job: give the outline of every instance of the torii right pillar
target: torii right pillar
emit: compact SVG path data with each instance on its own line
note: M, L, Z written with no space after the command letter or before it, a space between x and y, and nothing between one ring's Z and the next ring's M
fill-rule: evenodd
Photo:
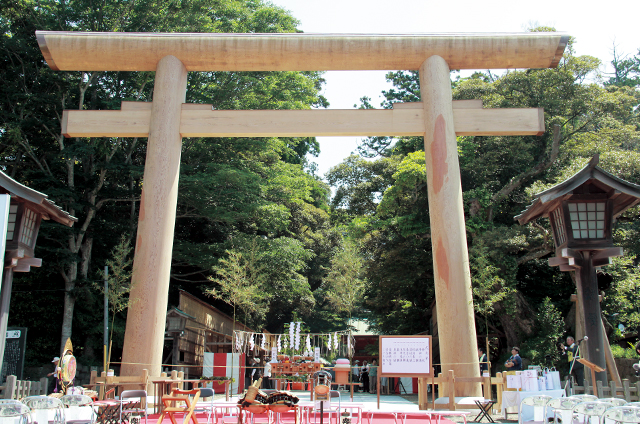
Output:
M477 339L474 316L462 194L456 137L453 118L452 95L449 66L441 56L431 56L419 67L420 91L424 110L425 128L424 142L428 185L428 196L435 281L435 293L438 304L437 310L438 332L446 337L439 337L440 356L443 374L452 369L456 376L480 377L476 343ZM482 396L480 384L466 383L456 386L457 396Z

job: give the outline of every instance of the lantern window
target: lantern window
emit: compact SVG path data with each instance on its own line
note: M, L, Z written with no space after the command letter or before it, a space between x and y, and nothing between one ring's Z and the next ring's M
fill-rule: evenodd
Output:
M11 204L10 207L8 219L7 232L7 240L13 240L15 230L17 215L18 205L16 204Z
M554 234L556 237L556 246L560 246L566 242L566 232L562 214L561 207L555 209L552 213L553 217L553 222L555 225L555 229Z
M23 214L23 220L22 233L20 241L26 245L32 247L33 245L35 235L37 216L35 212L25 207Z
M577 203L570 203L568 204L573 236L574 239L601 239L605 237L605 202L581 202Z

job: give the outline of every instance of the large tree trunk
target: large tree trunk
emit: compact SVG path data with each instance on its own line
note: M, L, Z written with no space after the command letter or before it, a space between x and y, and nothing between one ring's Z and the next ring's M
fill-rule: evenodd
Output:
M76 284L78 264L74 262L69 265L67 270L63 275L65 282L65 291L63 309L63 318L61 334L61 343L60 350L61 354L67 339L71 337L72 331L72 326L75 303L75 297L73 293Z
M535 312L528 303L524 297L520 292L515 292L513 300L515 304L515 313L508 313L502 302L495 303L495 308L496 314L499 318L506 336L508 347L518 346L520 342L523 338L532 334L535 326Z

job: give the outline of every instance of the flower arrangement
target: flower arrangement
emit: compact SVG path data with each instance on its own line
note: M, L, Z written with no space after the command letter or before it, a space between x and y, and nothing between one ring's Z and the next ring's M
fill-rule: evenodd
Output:
M294 382L307 382L309 378L309 374L302 374L300 375L294 375L288 376L285 378L289 381Z

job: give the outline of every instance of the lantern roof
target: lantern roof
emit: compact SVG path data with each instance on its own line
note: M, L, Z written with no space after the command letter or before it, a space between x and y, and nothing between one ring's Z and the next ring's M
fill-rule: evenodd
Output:
M49 200L47 195L32 189L24 185L19 183L0 170L0 193L8 193L27 202L31 208L42 216L42 219L52 220L71 227L78 219L72 216L54 203L53 201Z
M181 310L176 307L172 307L171 309L167 311L167 316L177 316L189 319L196 319L195 317Z
M521 225L525 224L540 217L547 217L550 212L556 208L561 200L565 200L574 194L603 193L607 194L609 198L613 200L613 217L616 217L629 208L640 202L640 186L617 177L597 166L599 162L599 155L596 154L585 167L566 180L536 195L531 205L519 215L514 217ZM590 186L587 192L579 188Z

